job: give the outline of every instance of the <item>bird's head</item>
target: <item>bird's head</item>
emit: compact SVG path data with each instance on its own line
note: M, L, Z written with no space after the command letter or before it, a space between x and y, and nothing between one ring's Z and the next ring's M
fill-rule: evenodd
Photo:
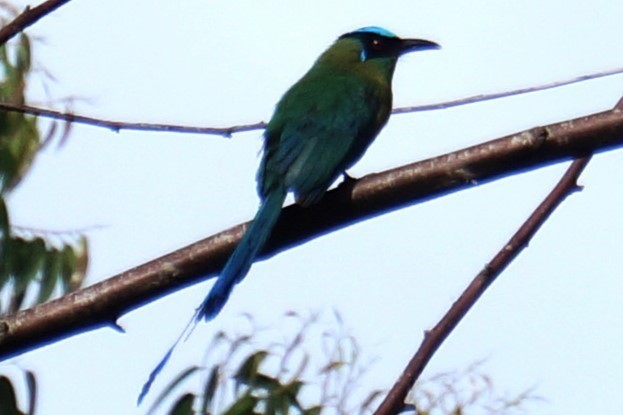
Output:
M402 39L398 37L390 31L379 27L371 26L359 29L345 34L339 37L338 41L351 39L359 42L360 51L359 56L360 61L363 62L374 59L395 59L404 54L410 52L426 50L439 49L440 45L432 41L421 39Z
M399 57L405 53L424 50L439 49L440 47L436 42L420 39L401 39L388 30L377 27L365 27L340 36L333 45L326 50L317 61L318 67L333 70L340 70L362 74L363 76L374 77L390 82L393 74L396 63Z

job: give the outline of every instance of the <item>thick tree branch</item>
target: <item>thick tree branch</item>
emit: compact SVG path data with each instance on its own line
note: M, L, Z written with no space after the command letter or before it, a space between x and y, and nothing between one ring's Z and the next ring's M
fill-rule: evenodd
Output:
M405 399L433 355L471 308L497 277L528 244L532 238L547 219L565 198L574 191L579 189L577 179L590 160L590 155L575 160L556 186L507 243L503 247L492 260L472 281L462 294L433 329L427 332L419 348L410 361L407 366L375 413L375 415L390 415L399 414L405 406Z
M330 192L315 207L305 208L296 205L285 208L273 234L261 256L265 258L319 236L365 219L455 191L467 188L511 174L578 157L595 152L623 146L623 112L617 109L543 127L538 127L451 153L376 174L369 175L357 181L349 182ZM53 301L0 319L0 358L5 358L86 330L104 326L113 326L120 315L173 291L218 273L245 229L244 223L96 284Z
M0 29L0 45L5 43L17 34L38 21L43 17L51 13L63 5L69 2L71 0L48 0L33 8L27 7L25 11L18 15L16 18Z
M126 122L115 120L109 120L71 113L25 105L17 105L0 102L0 109L69 122L77 123L104 128L117 132L124 130L129 130L153 132L169 132L214 135L228 137L235 133L257 130L261 130L266 127L266 123L262 122L224 127L199 127L171 124L132 122ZM396 108L391 112L394 114L400 114L445 109L453 107L523 94L550 89L599 78L623 73L623 67L611 70L579 76L567 80L492 94L481 94L451 101L434 104Z

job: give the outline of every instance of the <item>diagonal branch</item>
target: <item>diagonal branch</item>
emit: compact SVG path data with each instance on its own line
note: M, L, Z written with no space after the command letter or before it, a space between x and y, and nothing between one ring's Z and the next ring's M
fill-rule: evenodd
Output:
M368 176L356 181L350 181L329 193L315 206L306 209L296 205L285 208L272 236L260 258L265 258L325 234L366 219L455 191L468 188L512 174L596 152L623 146L623 111L613 110L542 127L538 127L444 155ZM241 224L101 282L58 299L0 319L0 360L83 331L108 325L113 326L120 315L178 289L217 274L240 238L247 224Z
M437 350L471 308L505 268L525 249L532 238L553 212L571 192L578 190L577 179L590 160L591 156L585 156L575 160L555 187L493 259L472 281L457 300L432 330L426 332L423 340L419 348L410 361L407 366L375 413L375 415L388 415L399 414L405 406L405 399L417 380L432 357Z
M18 105L0 102L0 109L8 111L16 112L69 122L77 123L104 128L117 132L124 130L155 132L167 132L214 135L225 137L230 137L235 133L259 130L266 128L266 123L262 121L254 123L224 127L199 127L171 124L135 122L127 122L115 120L109 120L82 115L26 105ZM395 108L391 113L398 114L437 110L523 94L550 89L599 78L623 73L623 68L617 68L611 70L588 74L561 81L525 88L490 94L482 94L441 103L418 106L414 106Z
M69 2L71 0L48 0L33 8L28 7L13 20L0 29L0 45L5 43L17 34L38 21L43 17L51 13L63 5Z

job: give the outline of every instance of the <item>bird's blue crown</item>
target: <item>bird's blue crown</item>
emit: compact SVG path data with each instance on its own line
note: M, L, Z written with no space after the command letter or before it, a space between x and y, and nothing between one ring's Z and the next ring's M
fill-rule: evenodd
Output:
M392 32L386 29L376 26L367 26L369 27L364 27L356 30L351 33L368 33L390 38L397 38L397 36Z
M386 38L389 42L399 41L399 38L392 32L386 29L376 26L368 26L356 30L342 35L339 39L352 37L359 38L362 43L362 47L360 57L361 62L365 62L369 57L369 49L372 47L377 50L380 49L385 42L379 44L377 40L373 40L375 46L370 46L371 38L378 37ZM377 51L372 51L375 55Z

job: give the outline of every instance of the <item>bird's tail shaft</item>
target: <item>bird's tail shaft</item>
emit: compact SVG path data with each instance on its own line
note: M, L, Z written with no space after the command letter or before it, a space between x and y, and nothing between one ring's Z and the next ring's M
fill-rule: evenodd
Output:
M220 275L208 295L200 306L196 315L197 320L203 319L210 320L218 314L228 299L233 287L245 277L258 253L262 248L270 235L280 213L286 194L285 189L273 189L263 201L256 215L224 267Z
M282 205L286 194L285 189L274 189L263 201L255 217L227 262L215 284L203 302L177 339L151 373L138 398L139 405L147 394L153 383L168 361L178 344L189 336L200 319L210 320L218 314L226 302L234 286L243 279L249 270L257 254L261 250L269 236L280 214Z

